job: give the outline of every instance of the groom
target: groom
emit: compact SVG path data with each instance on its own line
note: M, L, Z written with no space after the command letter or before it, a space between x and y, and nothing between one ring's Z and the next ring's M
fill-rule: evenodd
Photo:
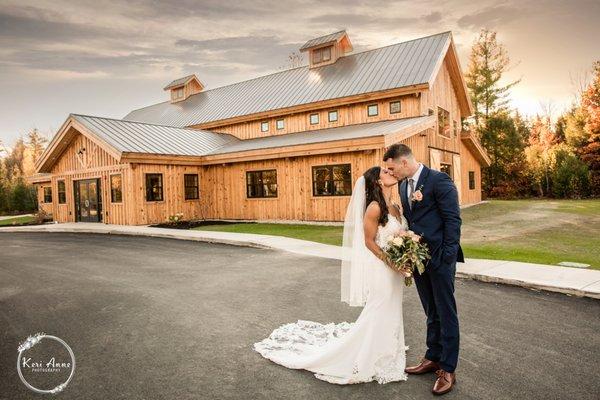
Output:
M437 379L431 391L435 394L443 394L451 391L455 383L455 370L457 365L459 349L459 325L454 292L454 279L457 261L464 262L462 250L459 243L460 239L461 220L456 187L448 175L431 169L416 161L411 149L403 144L394 144L387 149L384 156L385 165L399 179L404 179L399 188L404 215L408 222L411 230L420 235L429 247L431 258L423 275L416 272L414 278L419 296L427 318L427 353L418 365L406 368L405 372L411 374L420 374L435 372Z

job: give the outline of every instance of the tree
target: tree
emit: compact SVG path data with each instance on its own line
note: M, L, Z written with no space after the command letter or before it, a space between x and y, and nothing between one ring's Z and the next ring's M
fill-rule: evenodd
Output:
M591 187L594 195L600 195L600 61L594 62L594 71L593 80L583 94L581 106L585 119L584 130L589 136L586 144L580 149L581 159L588 165L590 172Z
M11 181L24 175L24 162L26 147L23 138L19 138L8 156L5 161L6 180Z
M46 146L48 139L39 134L38 130L35 127L27 136L28 139L27 144L30 150L33 159L33 163L35 164L43 152Z
M484 192L490 197L501 196L518 196L528 192L527 178L524 174L526 170L525 159L523 151L526 143L525 139L528 134L528 129L524 121L517 114L518 127L514 120L506 111L490 115L484 128L480 130L481 134L481 143L491 158L491 165L482 171L482 184Z
M551 126L551 123L548 117L538 117L533 120L529 140L529 145L525 150L526 155L539 195L542 196L551 194L551 178L555 163L555 145L558 144L558 140Z
M564 143L556 147L555 153L556 167L553 172L553 186L552 190L555 197L562 198L578 198L587 197L590 191L589 182L589 171L587 165L576 156Z
M471 50L468 69L465 77L467 86L470 91L471 100L474 107L474 113L475 125L479 127L486 122L492 113L505 111L508 101L507 96L509 90L521 80L514 81L503 86L499 84L504 73L509 69L510 61L507 52L503 45L497 42L496 32L485 29L482 29Z

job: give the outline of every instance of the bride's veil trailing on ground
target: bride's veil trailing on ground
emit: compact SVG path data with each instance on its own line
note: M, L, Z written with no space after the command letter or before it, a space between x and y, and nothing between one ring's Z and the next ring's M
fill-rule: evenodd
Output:
M364 176L360 176L355 183L352 196L347 209L344 225L343 234L343 249L341 271L341 301L348 303L351 306L364 306L366 302L368 291L368 250L365 245L363 225L363 220L366 207L366 202L365 181Z

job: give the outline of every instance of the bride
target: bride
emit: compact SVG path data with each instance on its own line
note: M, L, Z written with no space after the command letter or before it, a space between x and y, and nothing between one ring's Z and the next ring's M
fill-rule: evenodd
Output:
M264 357L288 368L313 371L317 378L336 384L351 384L374 381L381 384L408 379L404 371L406 361L402 307L404 276L411 276L409 271L398 272L393 269L382 248L387 237L408 228L400 206L391 202L392 191L398 180L387 170L376 166L369 169L356 182L347 211L344 225L342 270L341 275L341 300L352 306L365 306L355 322L330 323L325 325L317 322L300 320L281 326L273 331L269 337L255 344L253 348Z

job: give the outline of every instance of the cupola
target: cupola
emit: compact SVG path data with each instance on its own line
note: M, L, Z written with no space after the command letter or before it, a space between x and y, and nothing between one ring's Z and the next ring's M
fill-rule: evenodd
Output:
M309 56L309 62L310 68L323 66L335 63L338 58L342 57L353 50L353 48L348 35L345 30L343 30L338 32L312 39L306 42L300 49L301 52L308 52Z
M203 90L204 86L194 74L188 76L174 80L166 86L164 88L165 91L170 89L170 99L171 103L175 103L186 99L190 96L200 92Z

